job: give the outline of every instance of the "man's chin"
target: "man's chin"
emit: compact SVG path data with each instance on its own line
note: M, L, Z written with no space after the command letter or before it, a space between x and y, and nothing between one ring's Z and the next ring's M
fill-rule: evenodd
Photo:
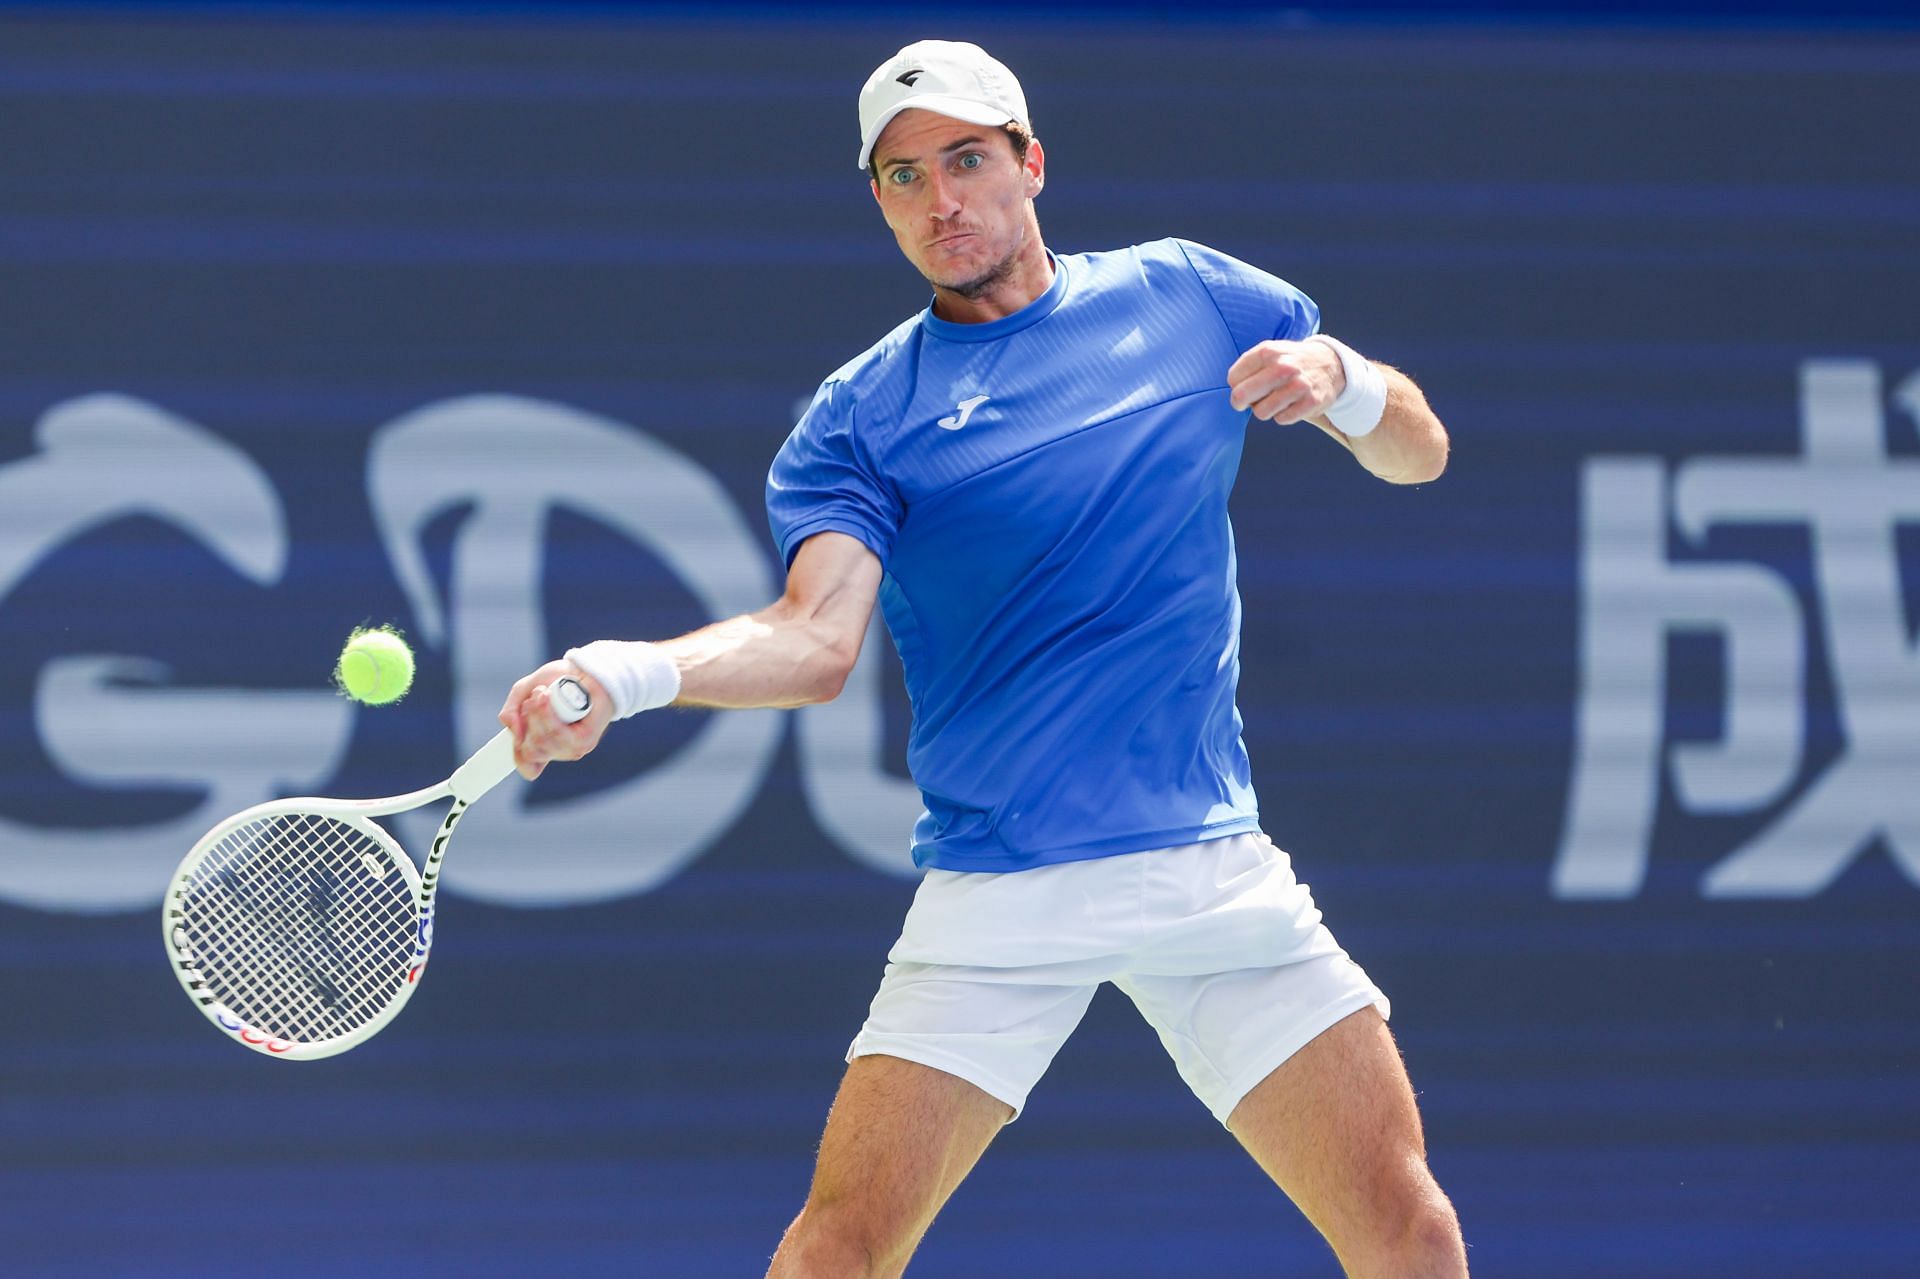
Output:
M989 275L973 279L963 280L950 283L940 283L939 287L945 291L969 300L975 300L989 291L995 282L995 276Z
M982 271L963 276L949 276L943 279L930 273L924 273L926 279L938 289L971 300L981 297L1010 276L1014 260L1010 258Z

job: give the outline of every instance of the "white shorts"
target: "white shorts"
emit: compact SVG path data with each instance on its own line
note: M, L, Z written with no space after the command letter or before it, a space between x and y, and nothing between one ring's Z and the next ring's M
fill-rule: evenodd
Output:
M1081 1019L1101 981L1113 981L1153 1026L1189 1087L1223 1124L1250 1089L1323 1030L1369 1004L1388 1017L1390 1003L1324 927L1307 886L1295 880L1288 857L1261 834L1244 834L1196 844L1005 873L929 871L917 892L868 1015L846 1056L890 1055L928 1065L971 1082L1020 1113L1029 1092Z

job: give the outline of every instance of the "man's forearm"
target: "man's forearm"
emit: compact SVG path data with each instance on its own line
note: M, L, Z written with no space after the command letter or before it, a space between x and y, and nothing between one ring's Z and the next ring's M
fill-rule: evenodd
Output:
M674 705L729 708L794 707L831 700L839 692L858 652L857 645L850 653L836 631L812 617L799 615L785 600L758 612L727 619L656 645L674 661L681 675L681 689Z
M1445 467L1449 449L1448 435L1417 385L1398 370L1375 361L1388 387L1386 407L1378 426L1366 435L1349 438L1322 415L1312 420L1346 446L1369 472L1391 483L1412 484L1428 482L1439 477Z
M825 532L807 539L794 557L783 596L766 608L718 622L654 646L672 660L681 677L677 705L731 708L792 707L828 701L838 695L859 656L883 572L879 559L861 541L841 532Z
M849 534L825 531L807 539L793 559L783 597L765 609L717 622L680 637L655 643L601 639L570 650L515 682L502 707L499 721L514 735L516 767L530 780L556 759L578 759L594 749L613 720L667 704L726 708L793 707L831 700L837 696L859 655L884 569L874 552ZM568 674L587 682L593 703L585 720L562 722L551 712L549 686Z

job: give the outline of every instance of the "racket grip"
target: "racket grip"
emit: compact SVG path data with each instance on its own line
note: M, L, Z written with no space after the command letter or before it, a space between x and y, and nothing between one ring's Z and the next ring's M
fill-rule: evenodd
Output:
M503 728L498 734L455 771L448 785L458 799L470 803L515 772L512 733ZM583 685L569 677L562 677L549 687L550 704L557 718L568 723L579 722L591 708L591 696Z
M572 677L562 677L549 687L550 704L556 717L566 723L574 723L584 718L591 708L592 700L586 688Z

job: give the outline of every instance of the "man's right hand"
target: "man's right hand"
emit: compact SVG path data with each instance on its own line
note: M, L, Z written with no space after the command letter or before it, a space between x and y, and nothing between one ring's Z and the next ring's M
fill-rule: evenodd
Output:
M513 734L516 769L528 780L536 779L550 761L579 759L595 749L612 718L613 701L597 681L566 659L555 659L514 683L499 713L499 722ZM572 724L560 720L551 703L548 689L561 678L573 678L587 690L592 702L585 717Z

